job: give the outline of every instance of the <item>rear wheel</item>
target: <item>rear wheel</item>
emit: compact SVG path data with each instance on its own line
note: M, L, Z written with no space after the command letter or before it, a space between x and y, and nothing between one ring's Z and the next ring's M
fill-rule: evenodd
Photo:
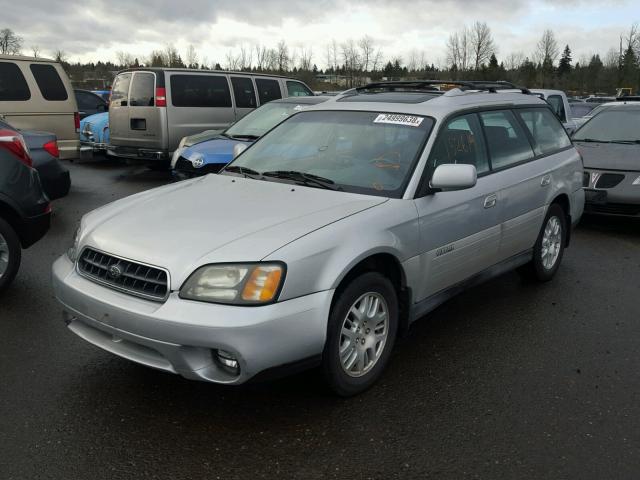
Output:
M323 369L326 380L332 389L341 396L349 396L357 394L369 388L379 377L387 364L395 341L398 322L398 301L396 292L391 282L378 272L370 272L357 277L340 293L330 313L327 336L323 357Z
M567 223L566 215L563 209L557 204L552 204L549 208L534 248L532 261L519 269L520 273L528 279L544 282L551 280L556 273L560 265L563 255L566 243Z
M17 234L9 224L0 217L0 292L6 289L15 277L18 271L21 260L21 246Z

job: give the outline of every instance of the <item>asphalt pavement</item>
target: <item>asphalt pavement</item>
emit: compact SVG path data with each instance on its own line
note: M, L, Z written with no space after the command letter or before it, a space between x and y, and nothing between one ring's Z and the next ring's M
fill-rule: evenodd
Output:
M540 286L525 283L513 272L457 296L414 325L395 350L389 367L375 388L353 399L336 398L324 387L317 370L269 383L240 387L224 387L191 381L130 363L90 345L67 330L51 288L50 265L70 246L76 225L83 213L122 197L169 182L169 174L104 160L69 164L73 184L70 196L55 202L51 232L24 254L22 267L12 287L0 299L0 479L285 479L369 479L422 478L445 479L631 479L640 477L640 222L585 219L576 231L555 281ZM197 207L206 215L206 203Z

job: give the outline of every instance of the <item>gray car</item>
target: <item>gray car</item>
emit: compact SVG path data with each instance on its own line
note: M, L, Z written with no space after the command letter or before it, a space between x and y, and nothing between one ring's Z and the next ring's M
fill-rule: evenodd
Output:
M547 103L532 95L486 91L462 83L446 93L432 89L434 82L372 84L292 115L248 148L218 175L210 175L144 192L101 208L84 216L70 251L53 264L54 289L69 329L92 344L135 362L193 379L231 385L320 364L330 386L340 395L353 395L371 386L382 373L398 335L407 332L409 325L464 288L518 267L525 275L544 282L551 279L559 268L572 226L580 219L584 203L582 160Z
M586 209L588 213L640 217L640 102L619 102L612 104L608 104L607 108L596 115L574 134L573 139L584 159L586 195Z

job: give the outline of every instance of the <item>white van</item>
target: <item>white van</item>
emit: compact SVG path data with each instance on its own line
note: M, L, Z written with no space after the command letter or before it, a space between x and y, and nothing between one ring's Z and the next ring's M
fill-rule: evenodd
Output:
M38 58L8 55L0 55L0 116L16 128L51 132L57 136L61 159L75 158L79 157L79 115L75 96L70 82L61 65L52 60Z
M313 96L312 90L301 81L279 76L236 72L159 68L135 68L120 72L114 80L109 111L110 139L108 154L120 157L168 162L183 137L207 130L224 129L257 107L272 100L292 96Z

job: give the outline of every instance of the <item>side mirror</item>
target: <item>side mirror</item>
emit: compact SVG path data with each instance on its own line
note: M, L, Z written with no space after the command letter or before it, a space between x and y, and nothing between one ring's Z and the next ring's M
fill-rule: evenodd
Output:
M240 144L236 144L233 149L233 158L235 159L237 157L249 147L245 144L239 143Z
M462 190L474 187L477 181L477 172L474 165L462 164L441 164L435 170L429 185L433 189L439 189L445 191L449 191Z

